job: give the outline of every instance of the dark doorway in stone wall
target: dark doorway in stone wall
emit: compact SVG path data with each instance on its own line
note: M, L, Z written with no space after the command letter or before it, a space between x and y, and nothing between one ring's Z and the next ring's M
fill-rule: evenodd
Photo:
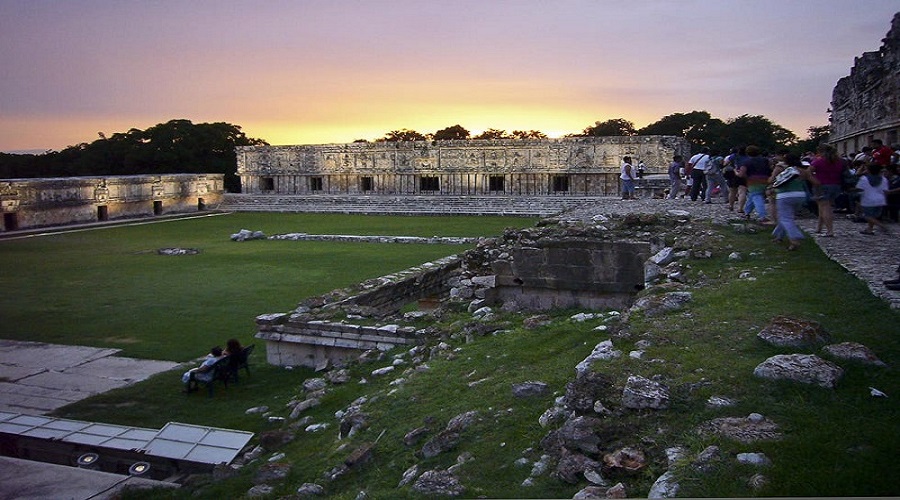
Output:
M100 221L108 221L109 218L108 213L108 207L104 205L102 205L97 207L97 220Z
M197 210L199 211L203 211L207 208L205 202L203 198L198 198L197 206Z
M16 213L3 213L3 226L6 231L18 230L18 222Z
M153 214L156 215L161 215L163 211L163 206L162 201L154 201L153 204Z

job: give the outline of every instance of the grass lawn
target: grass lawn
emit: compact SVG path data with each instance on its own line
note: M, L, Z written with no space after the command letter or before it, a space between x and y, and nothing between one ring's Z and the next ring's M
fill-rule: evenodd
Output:
M230 241L230 235L242 229L259 230L268 235L287 233L437 236L490 236L499 234L506 226L532 226L536 219L491 217L388 217L306 214L274 214L240 213L77 232L0 242L0 288L4 293L0 306L0 338L119 348L125 356L181 361L194 358L231 337L251 344L256 315L293 309L299 300L466 250L461 245L367 244L254 240L240 243ZM160 256L155 250L169 247L196 248L202 253L188 256Z

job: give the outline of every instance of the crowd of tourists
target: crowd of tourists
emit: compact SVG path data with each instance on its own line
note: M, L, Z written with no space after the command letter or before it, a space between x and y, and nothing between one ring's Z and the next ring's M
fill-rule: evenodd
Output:
M799 155L784 151L770 153L752 145L722 153L705 148L688 159L676 154L668 167L669 187L665 197L709 204L716 202L726 204L727 208L761 224L773 226L772 241L785 244L788 250L797 250L805 236L795 221L798 212L807 210L817 217L817 233L822 237L834 237L834 214L841 214L863 224L859 233L870 236L897 238L889 225L900 223L900 147L891 148L877 139L856 154L839 155L833 145L821 144L816 151ZM633 183L628 185L625 178L630 170L630 158L626 157L622 165L623 199L633 198ZM891 289L900 289L900 280L889 280L884 283Z

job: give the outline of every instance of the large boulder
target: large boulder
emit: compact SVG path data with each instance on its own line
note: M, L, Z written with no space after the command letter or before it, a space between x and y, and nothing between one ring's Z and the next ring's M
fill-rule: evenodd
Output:
M788 355L777 355L769 358L754 369L754 376L774 380L791 380L803 383L816 385L826 388L834 388L839 380L843 375L843 370L835 364L813 355L795 354Z
M856 361L865 364L880 366L886 366L884 362L879 359L869 348L861 344L854 342L844 342L842 343L827 345L822 348L822 352L834 358L845 360Z
M781 347L805 347L828 342L829 338L818 322L797 319L784 316L776 316L757 335L760 339L770 344Z

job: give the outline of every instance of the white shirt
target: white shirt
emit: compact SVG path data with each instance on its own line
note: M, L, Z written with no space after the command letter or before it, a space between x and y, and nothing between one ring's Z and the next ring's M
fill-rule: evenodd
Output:
M710 158L708 153L698 153L692 157L689 161L690 164L693 165L693 169L701 171L705 171Z

